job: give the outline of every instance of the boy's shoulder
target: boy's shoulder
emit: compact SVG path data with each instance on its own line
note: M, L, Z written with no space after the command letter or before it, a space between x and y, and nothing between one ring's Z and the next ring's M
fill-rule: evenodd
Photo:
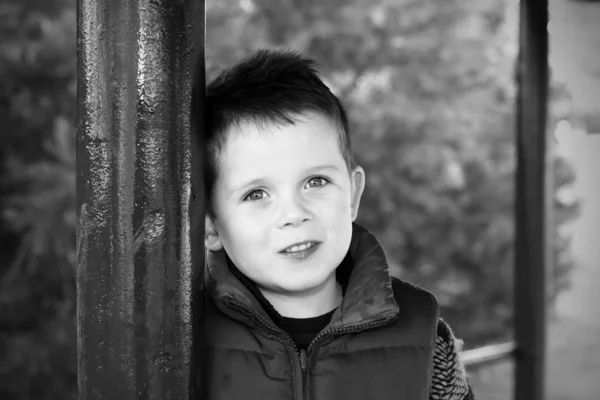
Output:
M439 319L439 307L436 297L429 291L416 285L392 276L391 279L394 297L401 311L409 309L413 312L420 312L429 315L435 316L435 320Z
M410 312L410 314L423 313L425 315L434 316L436 336L439 342L445 343L449 347L455 347L458 352L462 351L463 340L456 338L449 324L439 316L439 305L434 295L427 290L418 286L395 277L392 277L392 287L395 299L400 309L400 313Z
M398 330L406 335L415 343L419 343L423 345L434 346L437 334L437 328L439 317L439 309L438 304L434 296L428 291L415 285L394 277L392 277L392 288L395 301L398 307L398 317L394 325Z

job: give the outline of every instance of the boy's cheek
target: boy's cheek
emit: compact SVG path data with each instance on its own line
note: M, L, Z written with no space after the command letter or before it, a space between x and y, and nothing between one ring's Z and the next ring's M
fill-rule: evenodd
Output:
M228 217L228 230L233 235L241 235L245 237L252 236L258 237L273 221L273 213L269 213L259 210L253 210L249 208L245 210L238 210L235 212L231 212Z
M348 214L351 212L352 204L352 199L350 195L346 193L344 193L337 196L333 200L333 206L335 209L337 213L343 213Z

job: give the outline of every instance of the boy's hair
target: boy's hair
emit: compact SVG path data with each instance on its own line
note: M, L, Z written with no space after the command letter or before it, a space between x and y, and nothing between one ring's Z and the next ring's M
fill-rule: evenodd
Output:
M340 149L349 171L354 167L347 116L345 109L339 100L322 81L314 67L315 61L304 58L295 51L273 50L263 49L256 52L232 67L221 72L206 88L206 134L204 142L206 149L205 173L206 213L214 219L213 194L213 187L218 176L218 158L224 147L228 130L232 127L244 123L253 123L260 126L266 123L295 124L294 115L312 111L327 117L338 129L340 141Z

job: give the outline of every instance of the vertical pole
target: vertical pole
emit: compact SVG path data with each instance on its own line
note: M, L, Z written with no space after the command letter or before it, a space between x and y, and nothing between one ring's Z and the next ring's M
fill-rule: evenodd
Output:
M547 0L520 0L520 53L518 65L518 87L516 141L517 160L516 183L516 216L515 297L515 339L517 344L515 378L515 400L544 400L546 330L546 277L552 261L552 250L550 217L552 212L549 178L552 169L548 167L547 135L546 128L548 81L548 7Z
M202 275L203 255L202 228L194 228L192 220L204 212L200 173L193 168L201 164L201 149L192 150L190 123L192 80L195 59L204 51L204 0L77 0L78 78L77 159L77 245L78 257L77 280L78 379L79 399L188 399L198 393L200 384L197 373L203 361L194 354L201 308L195 295Z

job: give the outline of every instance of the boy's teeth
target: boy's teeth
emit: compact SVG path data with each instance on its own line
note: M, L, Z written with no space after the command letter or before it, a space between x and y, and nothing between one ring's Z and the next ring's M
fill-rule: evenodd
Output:
M313 244L313 242L308 242L310 243L299 245L301 246L294 246L286 250L286 252L295 252L304 250L312 246Z

